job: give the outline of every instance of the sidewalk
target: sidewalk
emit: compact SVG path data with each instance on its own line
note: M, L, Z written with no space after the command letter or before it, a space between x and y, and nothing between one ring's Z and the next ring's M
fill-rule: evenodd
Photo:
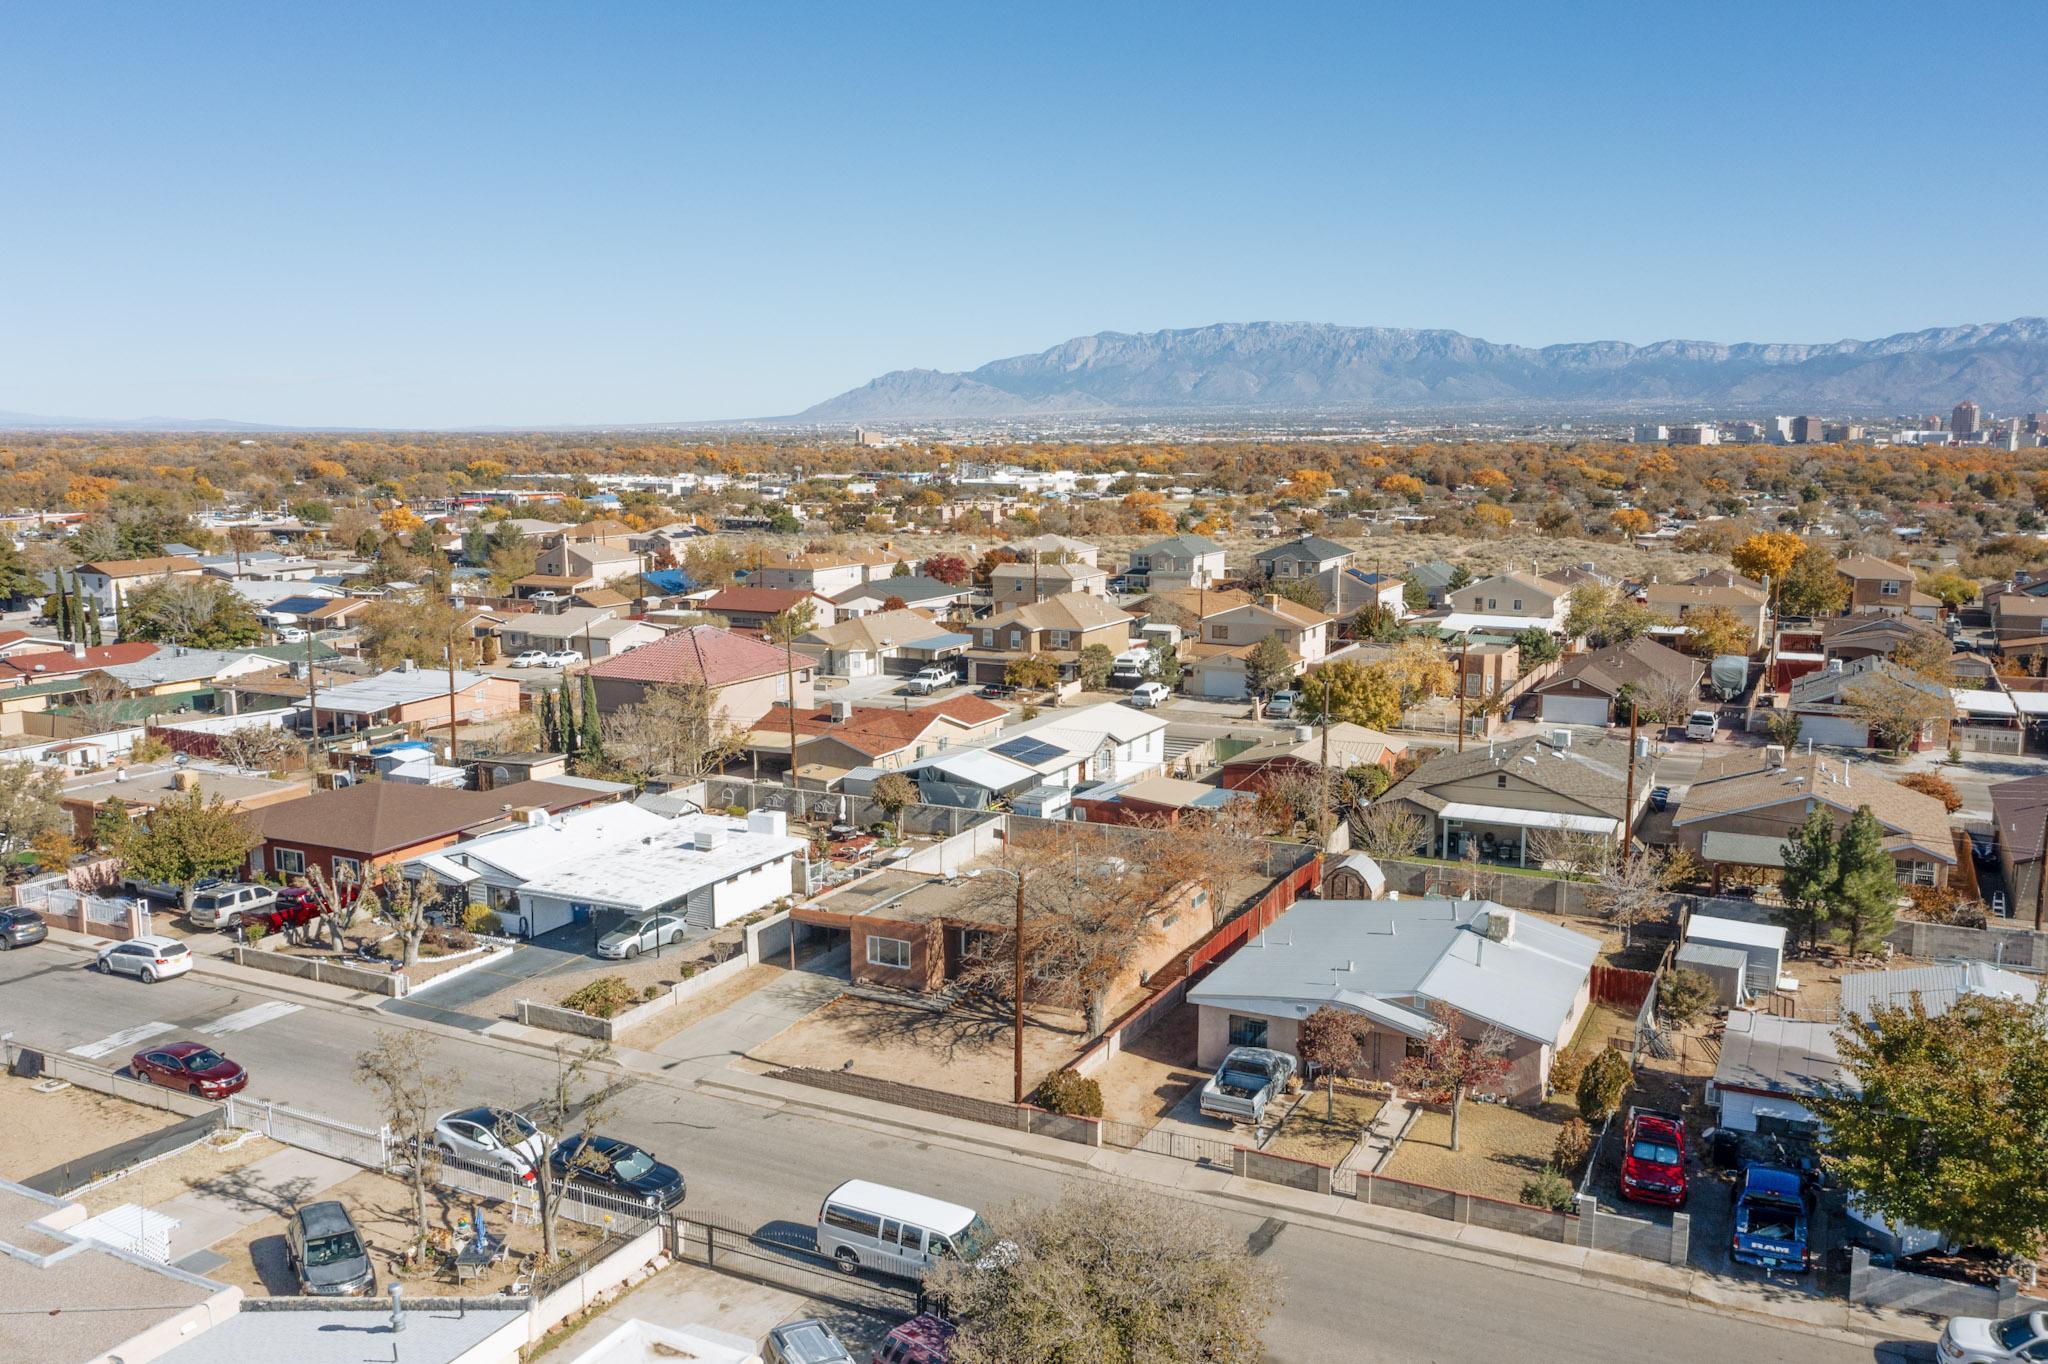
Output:
M236 965L231 958L193 952L193 975L232 981L239 985L262 988L270 992L348 1007L373 1009L389 997L275 972L262 971ZM50 927L47 943L82 954L87 966L100 949L113 944L114 940L77 933L57 927Z
M160 1204L152 1210L179 1220L170 1238L171 1260L182 1260L238 1233L242 1228L270 1216L287 1216L326 1190L359 1173L359 1167L306 1150L287 1148Z
M1169 1190L1193 1201L1309 1223L1327 1231L1385 1241L1429 1244L1437 1252L1640 1297L1667 1298L1766 1319L1804 1332L1867 1343L1874 1341L1924 1341L1932 1334L1926 1318L1909 1313L1854 1306L1842 1300L1786 1296L1767 1283L1723 1279L1689 1268L1539 1239L1237 1177L1218 1170L1149 1153L1090 1147L857 1098L738 1071L702 1077L697 1085L766 1103L800 1107L856 1123L902 1128L927 1140L940 1135L1035 1163L1054 1164Z

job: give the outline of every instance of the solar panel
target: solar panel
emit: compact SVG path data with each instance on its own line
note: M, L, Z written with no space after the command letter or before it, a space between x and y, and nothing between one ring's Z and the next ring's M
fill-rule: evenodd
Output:
M995 746L993 752L1028 766L1033 766L1058 756L1065 751L1052 744L1026 737L1020 737Z

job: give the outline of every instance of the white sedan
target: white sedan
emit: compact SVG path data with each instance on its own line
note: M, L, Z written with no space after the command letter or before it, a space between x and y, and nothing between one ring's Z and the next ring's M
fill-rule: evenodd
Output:
M1998 1320L1974 1317L1950 1318L1937 1343L1937 1358L1945 1364L2022 1364L2026 1361L2048 1360L2048 1313L2038 1311Z
M490 1105L446 1113L436 1121L434 1145L443 1155L502 1169L507 1177L528 1185L535 1181L535 1166L547 1153L550 1139L520 1113Z
M545 655L546 666L557 668L567 667L583 661L581 653L573 649L563 649L550 652Z
M548 654L541 650L526 650L515 656L510 662L510 666L523 669L543 667L547 666Z

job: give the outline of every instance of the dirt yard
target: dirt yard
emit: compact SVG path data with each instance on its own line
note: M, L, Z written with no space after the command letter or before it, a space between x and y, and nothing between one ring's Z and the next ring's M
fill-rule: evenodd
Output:
M1169 1112L1190 1090L1208 1077L1197 1065L1199 1009L1183 1003L1137 1040L1128 1044L1095 1074L1103 1093L1105 1117L1150 1126Z
M1461 1108L1461 1151L1451 1152L1449 1113L1423 1108L1383 1172L1395 1178L1517 1203L1522 1185L1548 1165L1559 1128L1577 1111L1556 1101L1533 1110L1498 1104L1467 1101Z
M740 1002L785 972L784 965L764 963L744 969L707 990L661 1012L648 1021L629 1030L621 1040L621 1047L650 1050L684 1030Z
M492 1295L510 1286L541 1248L540 1227L515 1225L509 1207L438 1189L429 1192L429 1222L437 1248L445 1250L468 1238L472 1207L480 1205L486 1229L492 1236L507 1238L508 1255L484 1274L463 1283L459 1291L466 1296ZM365 1170L322 1194L321 1199L341 1201L349 1210L371 1252L381 1291L393 1276L399 1253L412 1241L412 1189L401 1179ZM285 1218L272 1216L255 1223L212 1248L228 1262L208 1277L242 1287L249 1294L268 1296L295 1296L296 1288L284 1254ZM453 1270L398 1275L410 1293L453 1294L458 1292ZM596 1243L596 1230L563 1220L558 1223L559 1247L574 1252Z
M1306 1092L1264 1149L1270 1153L1334 1166L1340 1164L1385 1105L1383 1096L1340 1081L1332 1098L1321 1086Z
M752 1059L771 1064L833 1070L848 1069L860 1075L999 1102L1012 1099L1013 1075L1011 1016L1007 1010L983 1005L958 1005L941 1013L849 995L833 1001L754 1049ZM1084 1041L1080 1015L1035 1008L1026 1014L1025 1083L1027 1094L1045 1074L1066 1064Z
M62 1164L67 1157L83 1156L127 1140L162 1130L184 1120L179 1114L128 1102L73 1085L50 1093L37 1093L31 1080L0 1074L0 1178L19 1180Z
M238 1132L218 1132L199 1145L134 1170L75 1198L94 1215L125 1204L153 1207L207 1185L219 1183L240 1169L286 1148L282 1144L260 1136Z

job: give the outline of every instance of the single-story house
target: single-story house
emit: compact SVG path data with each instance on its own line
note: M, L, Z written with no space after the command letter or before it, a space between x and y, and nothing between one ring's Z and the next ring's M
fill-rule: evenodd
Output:
M508 615L496 629L501 656L510 657L529 650L554 651L573 648L587 659L606 658L661 640L668 633L658 626L626 617L613 608L578 606L557 613L525 612Z
M889 672L914 672L928 663L961 655L971 641L967 635L954 633L926 612L904 608L878 611L812 629L798 638L798 643L819 659L821 671L828 676L854 678L874 676Z
M378 868L438 850L473 835L526 817L521 812L536 809L553 813L609 799L608 795L586 788L540 782L517 783L487 792L393 782L369 782L316 793L253 811L248 817L259 838L248 859L252 875L283 878L304 875L316 867L329 877L365 877Z
M1533 688L1538 716L1543 723L1606 727L1611 721L1626 724L1628 707L1616 704L1625 693L1634 696L1640 705L1668 692L1680 692L1695 700L1705 669L1701 662L1653 640L1641 637L1593 651L1566 657L1556 672Z
M1152 776L1130 781L1114 782L1090 787L1070 800L1074 818L1093 823L1124 824L1167 827L1179 826L1184 816L1207 815L1253 796L1215 785L1167 776Z
M1546 1095L1551 1062L1571 1040L1590 1003L1591 969L1600 952L1599 940L1486 900L1423 899L1358 901L1314 900L1297 903L1186 993L1199 1010L1198 1064L1213 1069L1234 1046L1260 1046L1296 1054L1301 1021L1325 1005L1358 1014L1368 1030L1366 1057L1355 1073L1365 1079L1392 1080L1406 1057L1439 1027L1428 1006L1437 1002L1459 1011L1471 1036L1496 1027L1508 1035L1510 1067L1500 1093L1517 1102L1537 1102Z
M1654 760L1637 762L1632 805L1628 800L1629 745L1623 740L1599 739L1573 742L1569 731L1471 746L1463 753L1441 752L1382 793L1378 803L1404 805L1425 820L1427 850L1434 856L1457 860L1474 843L1481 859L1534 867L1542 861L1543 842L1551 834L1584 834L1610 842L1631 834L1647 805L1655 779Z
M487 673L457 670L452 679L445 669L415 666L409 659L397 667L375 676L319 691L314 702L299 702L298 709L309 713L315 703L322 733L342 733L391 725L446 726L450 721L452 686L454 715L458 723L469 724L512 716L519 711L519 682Z
M901 602L902 606L938 615L942 615L966 604L974 593L971 581L954 584L919 575L886 578L860 584L842 591L831 598L838 619L862 616L885 609L892 600Z
M1812 1135L1819 1123L1806 1102L1823 1090L1839 1083L1842 1075L1835 1023L1776 1016L1735 1008L1728 1013L1712 1087L1712 1098L1719 1111L1718 1125L1733 1131L1781 1135Z
M776 616L807 603L812 611L811 628L832 626L838 618L837 608L831 600L811 591L799 589L735 586L717 591L700 603L701 609L725 619L732 628L749 632L761 632Z
M702 686L711 694L713 710L730 723L749 729L775 703L792 699L784 649L711 625L696 625L674 631L661 640L590 663L586 673L593 681L601 714L607 714L644 700L648 693L664 685ZM794 702L805 707L811 705L814 661L799 649L794 656Z
M1831 659L1818 671L1796 678L1787 697L1790 711L1800 719L1800 739L1833 747L1864 748L1874 747L1869 720L1857 711L1858 690L1890 684L1924 693L1938 717L1923 720L1910 747L1915 752L1933 748L1944 742L1954 699L1945 685L1874 654L1847 661Z
M1232 790L1260 789L1277 774L1317 770L1325 765L1341 771L1365 764L1379 765L1390 773L1409 746L1397 737L1353 723L1340 721L1327 726L1327 736L1322 726L1298 725L1292 733L1240 752L1222 764L1221 785Z
M1842 976L1840 1010L1843 1017L1866 1017L1877 1004L1903 1008L1916 998L1929 1015L1942 1015L1964 999L1974 997L2002 998L2030 1004L2038 1001L2042 980L1978 960L1855 974Z
M83 846L92 846L94 818L110 800L118 800L131 819L143 824L162 801L196 792L203 801L221 800L226 806L246 812L306 797L311 785L309 778L278 779L221 764L202 762L138 764L71 777L64 782L60 802L72 820L74 835Z

